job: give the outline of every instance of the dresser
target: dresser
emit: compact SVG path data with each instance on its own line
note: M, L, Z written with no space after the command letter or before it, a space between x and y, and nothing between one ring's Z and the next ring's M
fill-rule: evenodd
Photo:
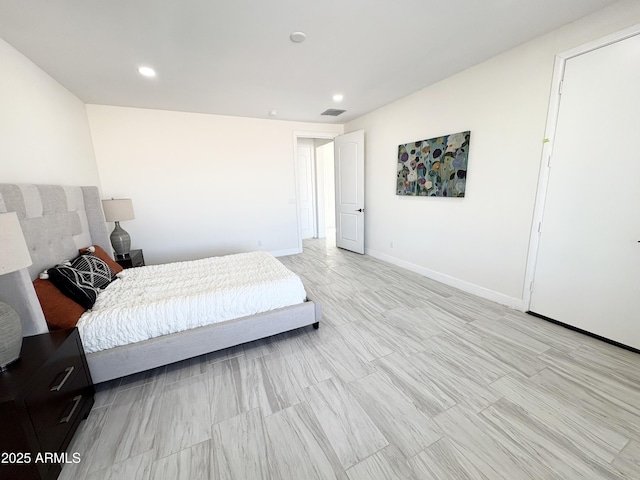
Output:
M135 250L131 250L130 253L122 257L116 256L115 261L124 268L131 268L136 267L145 266L145 262L142 249L137 249Z
M2 430L0 437L0 478L9 480L54 479L60 474L62 464L88 460L65 451L81 421L88 416L94 401L94 389L77 328L72 328L24 338L20 359L0 374L0 423Z

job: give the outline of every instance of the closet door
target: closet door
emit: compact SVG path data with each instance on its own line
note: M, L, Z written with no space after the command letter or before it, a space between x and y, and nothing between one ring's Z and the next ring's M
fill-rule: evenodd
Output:
M530 307L531 311L640 350L640 36L635 36L567 60L552 158Z

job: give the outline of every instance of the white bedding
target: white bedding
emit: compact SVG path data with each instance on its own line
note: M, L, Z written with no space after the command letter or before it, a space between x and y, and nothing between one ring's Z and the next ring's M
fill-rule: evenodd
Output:
M111 283L99 295L93 308L82 316L77 324L86 354L214 323L246 316L300 303L307 299L304 287L299 277L289 270L270 254L265 252L251 252L192 261L143 267L124 270L118 275L119 279Z

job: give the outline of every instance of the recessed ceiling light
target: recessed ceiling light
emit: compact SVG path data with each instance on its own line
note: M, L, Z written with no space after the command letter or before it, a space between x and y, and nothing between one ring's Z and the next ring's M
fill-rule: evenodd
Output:
M303 32L298 31L290 34L290 38L292 42L299 43L304 42L306 38L306 34Z
M341 102L343 100L344 96L341 94L336 94L332 97L335 102Z
M268 112L269 116L275 116L277 115L277 111L275 110L271 110Z
M155 77L156 73L154 69L150 67L146 66L142 66L138 68L138 72L142 75L146 77Z

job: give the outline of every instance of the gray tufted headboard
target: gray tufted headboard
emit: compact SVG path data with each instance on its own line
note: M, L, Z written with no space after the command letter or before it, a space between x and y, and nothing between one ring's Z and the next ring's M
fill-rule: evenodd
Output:
M98 187L72 187L74 186L0 184L0 213L13 212L17 213L33 263L28 269L0 276L0 300L12 306L20 315L23 325L23 335L28 336L48 331L32 282L44 270L67 259L71 259L78 255L78 249L94 244L99 245L107 252L112 252L100 198Z

